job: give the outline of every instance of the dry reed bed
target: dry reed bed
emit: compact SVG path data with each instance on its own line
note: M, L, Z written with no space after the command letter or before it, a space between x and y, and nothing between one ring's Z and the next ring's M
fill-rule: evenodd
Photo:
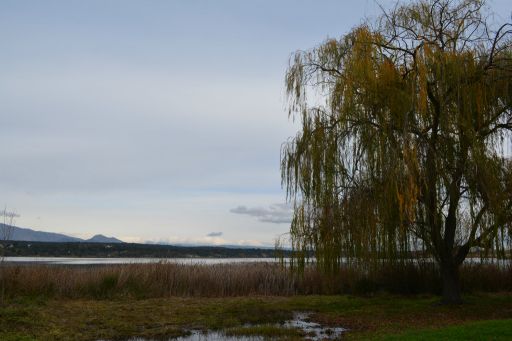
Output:
M313 267L308 267L300 274L278 264L272 263L251 263L206 265L202 264L189 265L166 263L155 264L134 264L95 266L68 266L40 265L8 266L3 268L5 283L5 294L10 297L23 296L41 296L71 298L108 298L126 296L139 298L181 296L218 297L260 295L285 296L301 294L370 294L381 291L402 294L438 293L441 287L440 280L435 267L431 264L409 264L383 266L372 270L344 266L336 275L327 275L320 272ZM464 292L481 291L512 291L512 265L502 266L476 264L467 264L461 270L461 281Z

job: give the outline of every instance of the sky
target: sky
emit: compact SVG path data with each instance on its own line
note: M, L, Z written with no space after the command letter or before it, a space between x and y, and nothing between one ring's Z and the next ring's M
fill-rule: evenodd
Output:
M195 244L272 246L276 238L288 231L291 212L281 185L279 164L281 144L296 133L297 124L288 118L284 93L284 75L292 52L314 47L326 39L339 37L368 17L373 17L381 11L374 0L255 0L109 1L79 0L45 1L1 0L0 10L0 203L19 214L15 225L87 238L99 233L117 237L128 242L153 242ZM504 20L510 17L512 7L507 0L493 0L488 5ZM381 0L379 4L388 8L393 1Z

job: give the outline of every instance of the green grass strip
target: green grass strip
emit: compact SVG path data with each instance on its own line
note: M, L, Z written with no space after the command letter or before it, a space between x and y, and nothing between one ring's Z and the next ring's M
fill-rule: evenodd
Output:
M415 330L393 335L386 335L375 338L377 340L448 340L512 340L512 319L506 319L504 320L494 320L471 322L453 326L437 329Z

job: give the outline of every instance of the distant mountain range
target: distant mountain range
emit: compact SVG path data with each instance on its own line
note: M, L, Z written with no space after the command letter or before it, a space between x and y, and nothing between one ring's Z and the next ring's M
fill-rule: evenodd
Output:
M123 241L113 237L108 237L98 234L89 239L84 239L68 236L63 234L39 231L32 230L32 229L6 225L0 223L0 239L5 238L7 229L10 229L8 239L15 241L47 242L77 242L100 243L123 243Z
M121 243L126 243L121 240L114 237L108 237L101 234L98 234L89 239L85 239L69 236L64 234L40 231L38 231L28 228L23 228L15 226L10 226L10 234L8 240L15 241L62 243L76 242L91 243L102 243L106 244ZM217 245L193 243L180 243L172 244L165 242L159 242L147 241L143 244L164 245L187 248L200 247L218 247L230 249L263 249L272 250L276 247L271 246L239 245L233 245L229 244ZM0 242L4 239L6 235L5 233L7 225L0 223Z
M172 246L189 248L190 247L219 247L231 249L265 249L274 250L276 246L264 245L251 245L229 244L216 244L200 242L194 243L195 242L185 243L173 243L166 241L158 241L148 240L143 242L143 244L152 245L167 245Z

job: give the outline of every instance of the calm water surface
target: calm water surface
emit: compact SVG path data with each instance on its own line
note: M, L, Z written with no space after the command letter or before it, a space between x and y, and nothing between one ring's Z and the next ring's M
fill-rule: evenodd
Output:
M304 334L303 339L312 341L329 340L337 340L341 338L343 334L348 329L340 327L326 327L314 322L310 321L310 313L306 312L295 312L293 319L274 326L281 328L300 329ZM260 341L267 339L262 336L229 336L220 331L210 331L204 332L202 331L192 330L190 335L177 338L169 338L168 341ZM126 340L129 341L155 341L157 340L136 337ZM246 326L250 327L251 325ZM97 340L101 341L105 340Z
M163 263L186 264L223 264L232 263L255 262L278 262L278 260L274 258L93 258L63 257L4 257L5 261L10 263L27 264L49 264L72 265L91 265L114 264L140 264Z
M160 263L187 264L222 264L251 262L259 262L276 263L281 260L274 258L91 258L69 257L5 257L4 261L14 264L41 264L72 265L97 265L120 264L143 264ZM493 264L501 266L506 266L512 263L510 259L503 260L499 260L491 258L484 259L476 258L467 258L464 263L474 264L478 263ZM285 258L285 263L289 260ZM310 260L314 262L314 259Z

